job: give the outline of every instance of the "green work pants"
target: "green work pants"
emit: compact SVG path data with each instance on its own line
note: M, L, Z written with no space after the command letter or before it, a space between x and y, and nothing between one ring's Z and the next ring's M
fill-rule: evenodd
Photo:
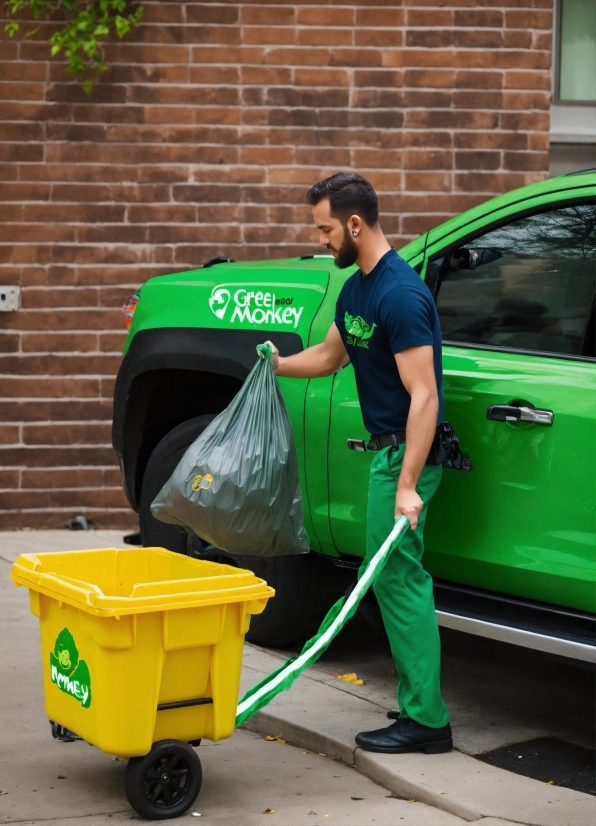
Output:
M401 716L409 717L426 726L439 728L448 723L448 712L440 693L440 641L435 613L432 580L421 564L423 552L423 531L429 502L440 484L443 466L425 465L416 488L424 504L415 530L408 530L398 546L391 554L373 586L389 640L399 682L397 698ZM386 448L378 451L372 462L370 474L367 521L366 562L374 555L387 537L395 522L394 516L396 489L405 450L403 443L398 449Z

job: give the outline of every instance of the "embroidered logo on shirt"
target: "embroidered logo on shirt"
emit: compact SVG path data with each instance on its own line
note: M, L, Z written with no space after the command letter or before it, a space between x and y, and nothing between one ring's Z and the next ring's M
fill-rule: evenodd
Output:
M344 321L346 329L346 343L352 346L362 347L368 349L369 345L368 340L372 337L376 324L369 325L361 316L354 317L347 312L345 312Z

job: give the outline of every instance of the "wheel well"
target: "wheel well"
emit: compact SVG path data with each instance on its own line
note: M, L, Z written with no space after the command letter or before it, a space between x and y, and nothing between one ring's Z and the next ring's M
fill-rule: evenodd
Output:
M124 429L125 437L125 465L134 462L134 505L138 507L143 477L151 454L161 439L176 426L189 419L210 413L217 414L227 407L242 385L241 381L233 377L208 372L170 368L145 372L137 376L132 383L127 405Z

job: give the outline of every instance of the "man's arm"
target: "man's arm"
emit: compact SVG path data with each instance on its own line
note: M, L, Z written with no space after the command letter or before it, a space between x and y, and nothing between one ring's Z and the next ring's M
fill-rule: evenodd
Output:
M348 359L347 353L336 325L332 324L323 342L308 348L297 354L287 357L281 357L273 342L267 341L273 347L272 360L278 376L298 378L312 378L330 375L338 370Z
M438 409L439 404L433 358L433 347L429 345L409 348L395 355L396 364L402 381L411 398L411 402L406 427L406 448L397 487L395 513L396 518L403 514L409 518L411 530L416 528L423 503L416 490L416 484L428 457L436 430Z

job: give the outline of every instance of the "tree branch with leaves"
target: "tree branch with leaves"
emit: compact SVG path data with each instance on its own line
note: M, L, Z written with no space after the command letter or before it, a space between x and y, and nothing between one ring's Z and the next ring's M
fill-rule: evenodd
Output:
M90 93L99 75L110 68L104 60L103 42L114 33L121 39L139 24L144 9L140 5L133 11L128 10L131 4L126 0L5 0L5 6L10 16L16 18L28 13L34 21L47 20L58 16L65 23L51 35L49 42L52 57L63 52L66 62L66 71L76 75L86 93ZM4 30L11 38L21 30L21 24L15 19L5 23ZM25 36L30 37L38 31L39 27L27 30Z

